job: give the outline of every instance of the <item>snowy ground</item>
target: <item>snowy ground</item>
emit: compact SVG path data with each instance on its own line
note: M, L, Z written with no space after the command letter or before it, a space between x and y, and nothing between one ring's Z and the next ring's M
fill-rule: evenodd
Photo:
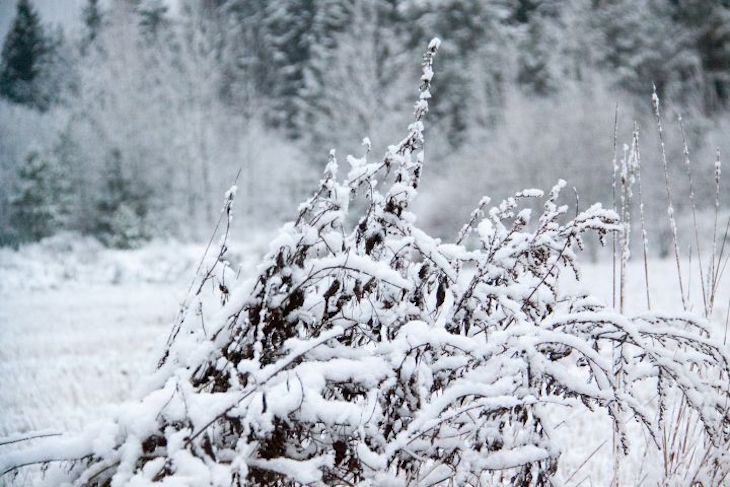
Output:
M0 292L0 342L6 345L0 348L0 375L3 385L0 389L0 436L7 436L13 433L51 429L55 430L78 429L90 419L102 414L107 405L125 399L141 375L153 366L160 339L168 330L178 300L184 290L174 284L129 283L120 285L97 284L88 289L78 284L71 284L59 289L7 291Z
M125 251L105 249L93 240L64 235L25 247L20 253L0 248L0 344L0 420L0 438L31 431L79 429L91 419L104 414L106 407L128 398L142 375L153 369L179 304L183 299L205 247L201 245L183 245L175 243L153 243L142 249ZM242 252L232 251L232 257L244 268L252 268L263 248L257 240Z
M202 247L158 244L140 250L127 252L103 250L91 242L76 242L60 239L49 244L28 248L21 254L0 250L0 355L0 438L32 431L60 431L77 430L94 418L104 415L112 405L130 396L141 377L153 367L179 302L184 296ZM603 441L610 436L610 423L588 424L588 416L576 415L554 432L569 451L562 460L561 475L571 485L607 485L610 479L610 442ZM681 310L674 261L654 261L649 264L654 309ZM610 304L611 284L611 263L586 265L581 285ZM637 312L646 308L641 262L633 262L629 268L628 309ZM717 334L722 340L730 290L730 278L720 286L720 299L714 314ZM239 253L247 256L241 267L250 269L262 247ZM695 303L701 303L698 282L690 283ZM594 451L591 461L581 466ZM641 460L635 456L630 463ZM571 281L564 286L576 286Z

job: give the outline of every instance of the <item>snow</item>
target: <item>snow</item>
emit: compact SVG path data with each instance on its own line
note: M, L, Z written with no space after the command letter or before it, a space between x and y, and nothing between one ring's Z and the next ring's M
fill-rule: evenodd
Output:
M0 343L13 345L0 348L0 372L4 385L0 390L0 437L31 431L77 430L91 418L104 417L107 408L125 399L153 369L178 308L205 246L165 242L153 242L141 249L129 250L106 249L93 239L69 235L61 235L22 248L18 251L0 247ZM250 270L262 252L260 243L252 243L243 251L231 253L243 269ZM264 242L264 238L253 238L251 242Z
M167 283L129 282L117 285L99 283L86 287L73 283L59 284L56 288L35 289L7 288L0 291L0 343L11 345L0 348L0 375L3 379L3 386L0 390L0 436L4 437L14 433L49 429L53 430L78 429L91 418L101 417L108 407L127 398L142 376L154 367L154 357L167 333L184 288ZM5 271L2 279L12 277Z
M169 256L182 256L178 244L153 244L148 248L129 251L106 251L96 247L94 262L107 262L117 267L120 279L111 283L105 273L92 279L90 286L78 281L80 276L87 276L90 271L79 264L93 245L88 242L76 242L63 247L69 249L59 259L56 246L45 244L14 253L4 249L0 281L0 343L12 345L0 348L0 374L5 385L0 391L0 443L21 438L30 432L50 434L60 431L80 431L83 426L109 415L118 403L132 395L155 365L180 300L184 293L195 261L179 276ZM582 481L605 486L611 477L610 447L611 422L575 409L565 422L555 425L553 433L563 447L558 477L564 480L580 467L567 485ZM653 290L653 306L668 313L682 312L682 305L678 297L675 265L672 260L649 261ZM577 291L589 290L606 304L611 300L610 262L583 265L583 279L580 284L566 277L561 285ZM643 266L637 258L628 263L627 307L630 312L644 313ZM17 264L28 257L46 263L56 261L59 267L76 271L65 276L62 272L37 273ZM403 336L412 346L439 339L415 323L403 329ZM715 336L723 336L727 302L721 294L711 325ZM381 462L379 454L364 451L362 444L358 451L367 463L374 466ZM626 470L637 470L642 460L638 452L625 458ZM343 363L329 372L344 380L354 373ZM444 356L433 370L455 368L462 364ZM101 435L94 439L94 449L109 449L109 437ZM18 444L0 445L0 457L6 457ZM562 417L568 405L554 405L546 408ZM693 285L691 302L701 303L699 285ZM294 353L311 344L292 341L289 350ZM539 449L522 447L520 455L540 455ZM18 476L18 485L33 485L32 477ZM141 271L140 262L156 262L157 267ZM372 360L370 374L377 374L377 361ZM281 469L297 467L283 462L276 466ZM727 276L719 290L730 289ZM487 462L507 462L497 457L488 457ZM315 471L301 471L302 476L317 476ZM593 450L598 450L585 465L580 466ZM637 429L635 439L643 443L643 437ZM251 257L246 265L251 268L255 259ZM581 448L567 448L580 441Z
M407 484L424 476L460 484L466 482L527 482L535 472L570 480L586 461L567 474L582 452L573 444L583 431L567 420L566 407L590 416L590 428L611 417L626 455L629 441L649 437L657 444L664 427L665 402L683 398L687 414L697 414L712 441L728 441L722 434L730 358L724 344L703 334L707 324L698 319L645 313L633 316L617 312L569 290L582 285L569 282L560 269L576 266L574 253L585 230L595 230L600 237L620 226L618 216L596 205L568 220L568 206L557 200L566 182L560 179L548 194L534 228L528 228L531 214L518 199L540 196L534 189L519 193L490 210L477 227L480 238L445 246L417 228L409 207L419 185L423 155L423 117L427 113L433 56L439 41L433 41L424 57L422 85L408 135L376 164L350 157L350 179L338 183L333 152L318 191L301 207L297 220L284 228L254 272L251 247L235 259L244 277L235 283L232 266L224 258L226 238L199 262L167 341L156 335L158 366L122 406L109 408L109 416L68 436L34 440L0 457L0 474L36 462L71 462L68 476L76 482L147 486L159 479L169 485L229 485L242 476L255 483L260 476L282 475L302 483L331 483L331 478ZM363 185L368 206L350 228L347 210ZM625 482L632 466L615 448L614 465L622 463L620 483ZM386 193L374 190L376 176L391 185ZM656 451L645 441L646 453L657 463ZM128 256L118 259L123 270L134 260ZM78 292L87 303L89 282ZM621 264L622 276L629 264L626 252ZM100 350L112 347L105 333ZM230 223L230 192L224 209ZM364 464L353 452L360 451L371 464ZM558 464L562 449L573 454ZM566 438L553 433L565 424ZM110 325L107 311L100 331ZM55 371L55 361L40 367ZM200 294L209 283L214 292ZM15 261L24 264L23 249ZM24 381L37 386L36 377Z
M202 254L202 247L198 245L186 245L163 242L153 242L142 249L131 251L122 251L104 248L98 241L89 237L81 238L73 234L63 234L24 246L19 253L9 248L0 248L0 268L2 275L0 282L0 290L26 290L56 288L73 283L105 284L140 283L162 283L172 281L185 275Z

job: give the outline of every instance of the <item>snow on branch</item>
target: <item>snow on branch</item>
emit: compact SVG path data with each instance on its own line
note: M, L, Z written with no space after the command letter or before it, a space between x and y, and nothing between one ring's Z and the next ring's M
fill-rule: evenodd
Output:
M255 274L245 281L226 280L225 298L204 325L189 305L176 323L163 359L143 398L124 405L117 416L74 438L47 438L3 460L2 472L9 473L29 463L73 458L68 474L73 485L373 485L550 485L560 457L542 413L547 403L601 411L613 418L632 414L655 439L660 426L652 409L637 399L637 392L651 386L661 395L678 389L718 444L727 440L730 365L725 349L707 336L705 324L689 315L644 315L631 318L603 308L587 296L561 294L556 284L565 266L577 270L575 254L586 231L604 236L621 228L615 213L594 205L570 218L568 205L558 203L566 182L562 180L548 193L527 189L491 208L483 198L454 243L443 243L416 227L409 206L418 188L423 162L424 125L439 40L433 40L426 51L414 118L404 139L389 148L379 163L349 157L351 169L344 183L337 180L338 164L332 151L318 191L299 207L295 220L284 226ZM610 352L616 344L624 346L622 384L614 375ZM201 279L223 282L221 252ZM522 204L527 199L544 198L542 213L535 218ZM623 424L617 424L625 448L629 448Z

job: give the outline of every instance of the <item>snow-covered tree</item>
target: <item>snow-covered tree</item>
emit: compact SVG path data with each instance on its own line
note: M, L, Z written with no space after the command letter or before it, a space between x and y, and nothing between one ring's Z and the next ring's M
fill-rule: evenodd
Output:
M48 156L32 150L26 157L25 164L19 168L17 179L17 187L10 201L11 207L11 226L17 234L16 239L21 242L34 241L51 235L60 228L60 223L62 216L62 204L65 197L62 180L63 174L49 160Z
M562 32L554 32L559 21L560 9L549 1L538 4L528 13L526 8L518 9L517 17L525 17L524 27L520 37L518 51L517 82L525 88L528 93L545 95L553 93L558 90L560 81L564 81L566 77L561 75L557 61L561 56L559 49L560 40Z
M701 90L704 103L704 108L709 114L727 107L730 100L730 78L727 73L730 68L730 5L727 1L701 0L694 0L686 2L672 2L672 14L674 19L683 29L684 34L692 37L695 48L701 61L703 73Z
M363 134L367 135L379 151L389 139L395 129L404 123L403 110L408 103L405 93L406 80L414 70L409 62L408 52L399 51L398 46L404 42L387 18L392 6L381 0L372 2L358 2L349 13L349 26L315 49L311 60L306 69L300 104L301 120L299 124L304 133L303 137L314 154L314 148L343 144L348 153L357 151Z
M84 171L88 170L88 165L84 158L80 144L75 138L71 129L72 124L67 123L65 127L60 128L56 135L56 140L50 143L49 155L52 159L57 170L56 174L58 187L61 188L61 197L59 203L62 225L65 230L76 231L83 233L92 233L95 223L95 209L91 200L92 195Z
M266 42L270 48L272 69L275 81L271 86L274 104L274 109L269 118L269 122L275 126L287 130L292 137L298 136L296 123L298 118L298 106L296 102L299 97L304 75L305 67L310 58L310 51L312 44L309 30L317 8L317 3L309 0L294 0L290 2L267 2L264 15L267 28Z
M491 129L497 120L504 102L503 95L504 87L515 79L513 30L505 23L510 19L511 3L500 0L492 2L473 2L462 0L430 1L423 2L408 0L400 8L404 11L402 18L404 22L412 22L414 27L408 30L412 37L411 43L417 45L424 36L435 34L444 40L443 48L444 60L437 86L441 95L434 101L432 109L437 126L444 139L442 155L464 145L474 131Z
M673 2L666 0L650 0L638 3L624 0L613 0L596 10L593 20L596 30L602 33L604 50L601 57L603 63L613 70L618 83L633 93L642 94L650 93L652 84L656 85L657 91L662 98L678 102L687 101L688 96L697 94L702 74L701 60L695 48L692 32L685 29L672 18L674 9Z
M44 112L0 98L0 241L4 244L13 243L16 239L11 234L15 233L14 226L11 222L12 209L11 200L18 188L18 175L27 164L27 156L30 151L35 151L42 154L53 152L48 150L55 142L57 132L63 127L65 120L62 110L57 108Z
M168 5L162 0L139 0L136 5L136 9L139 16L139 21L142 32L149 40L156 39L165 26L168 22Z
M93 44L98 35L103 23L103 15L99 4L99 0L87 0L87 1L82 10L82 17L84 28L81 43L81 48L84 53L87 50L89 45Z
M44 70L44 63L48 62L50 45L40 21L39 15L29 0L18 0L15 18L3 44L0 67L0 94L9 100L44 110L48 108L52 101L47 96L51 94L42 89Z
M106 244L113 247L122 248L136 247L149 237L147 217L147 197L145 188L134 187L132 182L123 174L122 153L117 149L112 149L106 162L105 185L97 203L94 233Z

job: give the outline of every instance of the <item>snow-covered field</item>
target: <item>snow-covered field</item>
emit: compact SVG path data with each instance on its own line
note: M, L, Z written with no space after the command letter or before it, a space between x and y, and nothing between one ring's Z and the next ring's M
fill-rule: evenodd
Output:
M136 250L106 250L97 241L64 235L24 247L20 252L0 248L0 344L0 437L40 430L75 430L104 413L107 406L129 398L140 377L154 368L158 354L204 250L204 246L157 242ZM246 252L231 252L244 270L253 267L262 248L258 240L246 246Z
M0 389L0 437L26 431L78 429L90 419L102 414L107 405L127 398L140 376L154 365L155 352L175 312L176 303L184 289L173 283L141 283L97 284L87 287L75 283L56 289L32 290L3 290L0 294L0 341L4 345L0 350L0 375L3 385Z
M114 404L131 397L139 380L155 366L159 350L196 266L203 247L159 244L133 251L112 251L99 248L92 242L76 242L60 239L42 246L30 247L19 253L4 250L0 252L0 429L0 437L16 437L32 431L50 432L75 430L108 412ZM560 472L569 485L607 485L610 479L610 424L587 424L588 417L577 415L555 430L568 452L564 457ZM681 309L674 261L653 261L649 263L653 308L669 311ZM565 286L582 286L610 304L611 285L611 262L585 265L581 283L566 281ZM636 260L629 265L628 311L641 312L645 306L642 263ZM727 276L721 286L714 315L717 337L723 338L730 288ZM247 256L241 262L242 273L252 268L263 246L259 245L238 254ZM699 282L690 282L694 304L700 305ZM0 447L0 456L4 449L13 448L12 444ZM632 455L631 464L640 461L637 455ZM590 455L591 461L582 465Z

